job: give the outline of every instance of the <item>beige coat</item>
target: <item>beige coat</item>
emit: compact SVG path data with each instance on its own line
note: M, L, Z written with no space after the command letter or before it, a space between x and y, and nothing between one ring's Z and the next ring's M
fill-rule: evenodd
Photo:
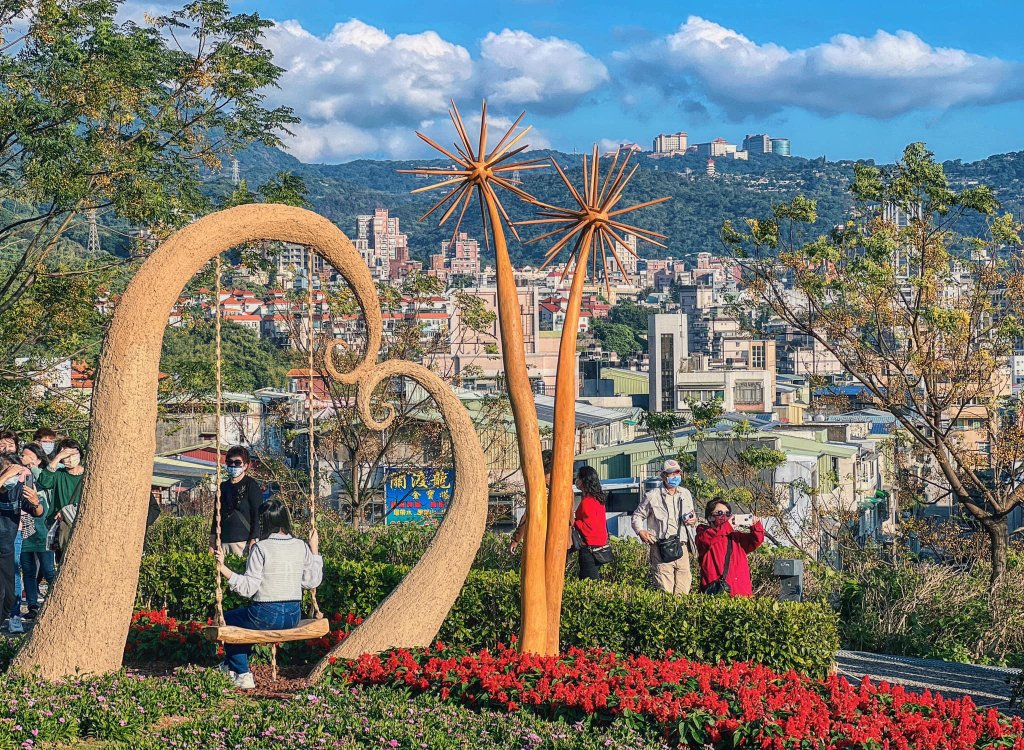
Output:
M642 531L649 531L658 539L664 539L668 536L674 513L678 512L681 516L695 510L692 494L686 489L679 486L675 494L670 494L663 485L648 492L634 512L631 519L631 526L638 535ZM691 550L695 550L694 526L682 526L681 536L687 543Z

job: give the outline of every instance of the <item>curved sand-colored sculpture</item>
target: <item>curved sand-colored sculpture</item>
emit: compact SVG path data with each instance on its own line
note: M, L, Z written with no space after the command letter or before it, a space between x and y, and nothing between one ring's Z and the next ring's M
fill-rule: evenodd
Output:
M384 376L405 375L416 379L436 398L445 418L449 419L455 448L457 483L450 509L423 559L381 606L382 616L372 616L346 640L362 651L429 645L459 593L482 538L486 515L486 464L479 441L462 406L435 375L409 362L377 363L382 331L381 313L371 275L349 239L327 219L303 209L279 205L245 205L209 215L176 233L147 260L126 290L111 321L100 360L93 397L90 452L77 521L56 585L43 607L31 637L12 664L12 670L26 675L37 670L43 678L56 679L80 673L106 673L120 668L138 581L155 444L158 366L166 321L184 286L212 257L234 246L258 240L276 240L313 247L344 276L358 298L365 318L367 343L362 358L350 372L336 374L343 382L356 383L361 411L368 418L369 394Z

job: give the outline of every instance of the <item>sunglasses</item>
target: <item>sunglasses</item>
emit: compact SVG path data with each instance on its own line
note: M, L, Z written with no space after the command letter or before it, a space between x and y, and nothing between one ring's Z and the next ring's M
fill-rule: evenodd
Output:
M713 511L713 516L720 517L724 516L727 517L732 515L730 511L723 510Z
M226 462L226 465L230 467L241 467L245 465L244 461L235 459L237 460L230 460Z

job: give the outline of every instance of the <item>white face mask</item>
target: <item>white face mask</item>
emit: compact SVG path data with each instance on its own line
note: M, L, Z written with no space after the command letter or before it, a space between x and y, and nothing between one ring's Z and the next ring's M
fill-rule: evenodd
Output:
M41 442L40 446L44 452L48 456L53 453L55 446L55 442Z
M62 463L63 463L66 468L71 469L75 468L80 465L81 460L81 456L78 454L73 454L64 459Z

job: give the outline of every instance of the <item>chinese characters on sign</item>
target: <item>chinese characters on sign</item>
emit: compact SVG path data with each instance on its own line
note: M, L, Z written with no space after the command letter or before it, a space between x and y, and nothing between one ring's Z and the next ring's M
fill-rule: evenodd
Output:
M417 468L388 468L385 477L385 499L387 510L386 523L417 522L438 521L445 511L453 490L454 469Z

